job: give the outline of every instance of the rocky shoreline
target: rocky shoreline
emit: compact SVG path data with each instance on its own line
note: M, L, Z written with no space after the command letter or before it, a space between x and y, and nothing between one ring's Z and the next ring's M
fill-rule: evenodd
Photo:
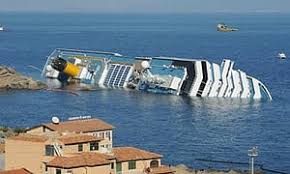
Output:
M35 90L43 89L46 88L46 84L43 83L39 81L34 80L30 77L25 76L20 74L21 73L16 72L16 70L10 67L2 66L0 64L0 90L22 89Z
M170 167L175 171L175 174L247 174L250 172L248 171L243 171L231 169L227 171L220 170L214 169L193 169L186 166L182 164L179 165ZM263 174L263 172L259 171L255 171L255 174Z

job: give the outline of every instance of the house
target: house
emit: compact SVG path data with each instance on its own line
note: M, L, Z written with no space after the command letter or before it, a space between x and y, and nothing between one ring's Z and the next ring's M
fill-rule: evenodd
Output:
M6 170L16 169L24 167L36 174L92 174L96 173L107 174L141 174L145 173L150 174L171 174L174 172L168 167L161 165L161 155L132 147L107 147L108 144L112 142L112 126L98 119L88 119L82 120L67 121L56 124L44 124L30 129L25 133L7 139L5 147L6 154L5 156Z
M114 173L119 174L127 173L125 174L139 174L147 172L153 174L155 170L160 172L160 174L173 173L168 167L166 170L164 166L159 167L161 160L161 155L139 149L131 147L119 147L117 148L113 148L113 153L109 154L92 153L86 152L78 154L75 154L63 157L57 157L52 160L46 164L47 170L49 174L54 172L57 174L65 173L72 174L87 173L94 174L92 173L112 174ZM152 171L150 170L152 167Z
M26 131L26 133L37 135L40 135L46 133L56 132L63 135L73 133L90 135L98 137L103 138L102 145L100 145L104 148L112 148L113 140L113 136L112 132L114 128L113 126L99 119L80 119L78 120L70 120L58 123L49 123L36 126L31 128Z

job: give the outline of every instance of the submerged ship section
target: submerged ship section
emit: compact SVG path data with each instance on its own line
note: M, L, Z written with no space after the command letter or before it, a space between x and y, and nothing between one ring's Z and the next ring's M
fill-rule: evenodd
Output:
M267 98L272 100L271 94L263 83L240 70L233 70L234 62L226 59L220 65L203 60L168 57L140 57L130 58L117 53L93 51L76 50L70 49L56 49L48 58L43 70L42 76L62 86L74 83L89 85L104 88L119 88L144 91L148 92L201 97L215 97L238 98L251 98L256 99Z

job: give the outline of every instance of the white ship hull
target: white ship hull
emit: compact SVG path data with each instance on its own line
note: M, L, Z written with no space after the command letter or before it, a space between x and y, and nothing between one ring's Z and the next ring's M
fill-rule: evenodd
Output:
M259 99L264 98L272 99L271 95L267 88L258 80L248 75L244 72L240 70L234 70L234 62L227 59L223 60L221 66L214 63L210 63L206 60L177 58L173 57L139 57L131 58L115 53L102 52L65 49L57 49L49 56L43 71L43 76L47 78L58 80L62 86L71 83L77 83L86 84L103 88L119 88L136 90L157 93L180 95L185 95L193 97L212 97L235 98L246 98Z

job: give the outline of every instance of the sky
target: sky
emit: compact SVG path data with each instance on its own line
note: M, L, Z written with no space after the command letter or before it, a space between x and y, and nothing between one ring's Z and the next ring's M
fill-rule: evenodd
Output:
M290 0L0 0L0 12L3 11L35 12L39 11L46 12L73 12L106 13L183 13L206 12L290 12Z

